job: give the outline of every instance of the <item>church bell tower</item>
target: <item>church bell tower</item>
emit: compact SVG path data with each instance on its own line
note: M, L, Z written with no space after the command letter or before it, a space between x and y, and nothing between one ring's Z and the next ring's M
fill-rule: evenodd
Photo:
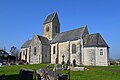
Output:
M58 17L57 12L55 12L53 13L48 15L45 20L43 24L43 28L44 26L43 31L43 36L48 38L49 40L53 40L57 33L60 33L60 23Z

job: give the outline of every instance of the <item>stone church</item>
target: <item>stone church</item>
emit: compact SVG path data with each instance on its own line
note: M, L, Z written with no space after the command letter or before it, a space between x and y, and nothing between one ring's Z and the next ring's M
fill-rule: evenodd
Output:
M53 12L55 13L50 14L46 17L44 22L43 25L43 34L42 36L35 34L32 39L27 41L22 45L21 50L21 60L24 60L31 64L48 63L50 63L55 64L55 60L56 58L58 59L58 63L61 64L64 56L64 61L66 64L69 59L70 63L73 63L73 60L75 60L77 65L95 66L108 66L109 64L109 47L103 38L100 34L100 33L89 34L89 33L88 29L86 25L79 28L64 32L60 32L60 24L57 12Z

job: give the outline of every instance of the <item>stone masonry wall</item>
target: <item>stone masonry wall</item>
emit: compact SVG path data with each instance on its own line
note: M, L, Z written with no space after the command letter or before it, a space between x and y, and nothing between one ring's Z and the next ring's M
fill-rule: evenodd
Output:
M82 64L86 65L90 66L88 65L93 65L93 67L96 63L94 62L96 61L95 56L95 51L96 53L95 48L96 47L86 47L88 48L84 48L84 63Z
M76 64L79 65L82 63L82 53L80 48L82 48L82 46L80 46L81 44L80 40L76 40L74 41L70 41L70 62L73 63L74 58L76 60ZM72 53L72 45L75 44L76 46L76 53Z
M51 59L50 52L50 45L43 45L42 48L43 49L42 56L43 54L42 58L43 60L42 59L43 63L50 63L50 57Z
M52 22L46 24L42 26L44 26L43 32L43 36L46 37L50 40L52 40ZM46 28L47 27L49 27L49 31L47 33Z
M51 55L51 63L54 64L55 64L55 60L57 56L57 44L51 44L51 53L50 51ZM55 55L53 52L53 48L55 45Z
M99 66L108 66L108 55L109 57L108 53L109 55L107 47L85 47L84 50L84 65L88 65ZM100 55L100 49L103 49L103 55Z
M51 44L51 63L53 63L54 65L55 61L55 60L58 54L59 64L63 63L62 62L62 58L63 54L65 56L64 59L64 60L66 64L69 59L70 59L71 64L75 58L76 62L76 64L79 65L81 65L79 64L83 61L79 58L82 58L82 54L81 56L82 52L80 52L80 46L81 48L80 44L81 44L80 40L76 40L74 41L69 41L61 43ZM72 52L72 44L75 44L76 46L76 52L74 55ZM53 48L55 45L55 50L56 48L55 53L54 55L53 53ZM59 47L59 51L58 49Z
M108 48L106 47L98 47L96 50L96 66L108 66L108 60L109 54L108 56L109 52L108 54ZM100 49L103 49L103 55L100 55Z
M31 47L30 59L30 63L33 64L43 63L42 62L42 45L40 41L38 39L36 35L35 35L32 40L30 45ZM34 47L36 47L36 55L34 52Z

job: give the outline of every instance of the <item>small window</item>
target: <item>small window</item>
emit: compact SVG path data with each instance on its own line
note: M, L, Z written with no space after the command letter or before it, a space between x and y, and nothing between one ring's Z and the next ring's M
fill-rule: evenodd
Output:
M25 59L27 62L27 48L26 51Z
M103 55L103 49L100 49L100 55Z
M72 46L72 53L75 54L76 52L76 45L74 43Z
M46 32L49 32L49 26L46 26Z
M34 55L36 55L36 47L34 47Z
M26 55L27 53L27 48L26 50Z
M55 49L55 45L53 48L53 54L55 54L56 50Z
M23 50L23 54L25 57L25 50Z

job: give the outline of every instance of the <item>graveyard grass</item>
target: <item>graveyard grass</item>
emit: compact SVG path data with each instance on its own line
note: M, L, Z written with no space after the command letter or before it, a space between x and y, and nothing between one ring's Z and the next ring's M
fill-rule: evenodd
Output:
M95 67L91 66L87 67L84 67L90 70L80 71L75 72L77 71L70 71L70 76L71 80L119 80L120 78L120 66L116 66L100 67ZM34 69L45 68L46 66L46 64L36 64L32 65L28 64L30 65L17 65L2 67L0 67L0 75L5 74L5 76L6 80L16 80L19 74L20 69L25 68L29 69L33 69L34 71ZM68 71L66 70L62 71L58 71L61 73L68 74ZM54 65L51 64L50 66L53 68Z

